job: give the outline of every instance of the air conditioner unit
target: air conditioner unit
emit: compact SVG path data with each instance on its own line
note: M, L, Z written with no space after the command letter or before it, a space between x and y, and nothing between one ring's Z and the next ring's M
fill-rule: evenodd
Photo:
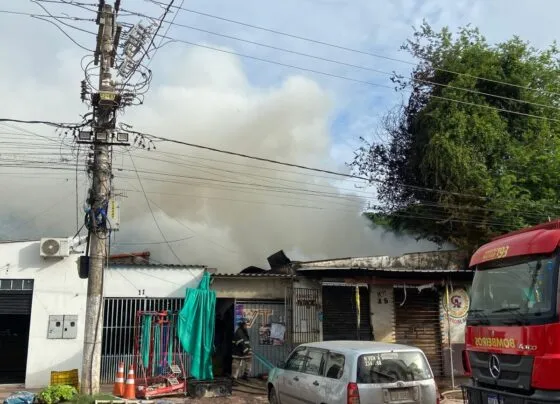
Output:
M40 255L43 257L68 257L70 254L70 246L69 239L63 238L42 238L40 244Z

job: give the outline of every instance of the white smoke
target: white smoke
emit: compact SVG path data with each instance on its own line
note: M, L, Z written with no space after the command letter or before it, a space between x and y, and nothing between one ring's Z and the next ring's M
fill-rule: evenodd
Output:
M358 255L393 254L435 248L429 243L418 243L408 238L399 238L371 228L360 214L367 201L374 197L373 189L351 189L356 182L343 183L344 190L339 190L340 181L336 177L229 156L171 144L160 144L156 151L135 153L134 161L154 210L163 209L156 217L160 223L165 223L166 239L171 240L193 235L192 239L171 245L181 260L186 263L199 262L217 267L224 272L236 271L248 265L265 265L267 256L282 248L293 259L309 259ZM301 76L291 76L272 88L258 88L251 85L236 57L194 49L175 65L174 84L153 89L149 96L149 107L132 111L125 117L140 130L179 140L262 157L340 171L344 170L343 162L330 161L329 154L333 145L329 132L329 119L333 111L330 96L313 81ZM129 192L123 206L126 220L135 218L134 235L139 238L138 225L143 229L141 239L162 240L150 214L139 217L128 210L132 204L147 210L147 204L141 192ZM156 247L150 246L155 258L164 262L173 262L173 256L166 244ZM116 182L126 190L140 189L138 181L133 179ZM125 156L123 166L125 170L132 168L131 160ZM122 234L133 235L132 231L125 230Z
M132 151L132 157L157 222L181 263L215 266L222 272L236 272L248 265L267 266L266 257L282 248L290 258L297 260L359 255L398 254L435 248L433 244L394 236L379 229L373 230L361 216L361 211L374 194L373 189L355 188L356 182L344 181L326 174L314 173L167 143L158 143L155 151ZM293 75L273 86L263 88L251 83L238 59L229 55L196 49L187 51L170 65L166 76L159 79L163 84L154 84L143 106L129 109L119 120L133 125L137 130L175 139L278 160L339 171L345 170L344 162L331 161L330 155L333 145L329 130L333 109L333 97L309 78ZM76 232L75 172L8 169L3 166L1 181L4 196L1 203L4 219L0 231L4 238L32 238L71 235ZM33 79L0 81L3 97L0 101L5 116L67 120L86 110L77 106L81 73L76 52L58 55L59 73L43 83ZM149 250L156 261L164 263L178 263L156 226L127 152L117 151L114 157L115 186L119 192L126 195L121 201L122 223L113 243L113 251ZM58 144L26 134L22 138L40 149L51 147L50 158L59 159ZM80 175L78 200L83 203L86 188L85 177ZM53 137L52 130L32 127L34 133ZM0 68L9 77L17 73ZM83 219L80 211L78 227Z

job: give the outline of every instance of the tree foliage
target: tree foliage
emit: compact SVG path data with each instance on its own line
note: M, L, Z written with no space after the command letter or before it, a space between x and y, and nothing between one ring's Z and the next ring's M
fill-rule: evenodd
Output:
M446 28L437 33L425 22L401 48L419 61L408 78L395 75L393 79L399 91L409 91L410 95L406 104L388 113L382 123L383 143L365 143L358 151L352 164L357 171L378 185L379 207L369 217L375 222L437 242L450 242L459 247L471 250L495 235L545 221L559 213L560 177L560 75L559 52L555 44L544 50L538 50L516 37L502 43L490 46L477 29L467 26L454 35Z

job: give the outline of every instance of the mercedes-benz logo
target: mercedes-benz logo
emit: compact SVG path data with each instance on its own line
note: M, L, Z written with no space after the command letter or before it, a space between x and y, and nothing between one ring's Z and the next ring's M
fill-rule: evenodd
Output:
M499 358L495 355L491 355L489 361L489 366L488 364L489 371L491 375L494 379L498 379L500 376L501 372L501 368Z

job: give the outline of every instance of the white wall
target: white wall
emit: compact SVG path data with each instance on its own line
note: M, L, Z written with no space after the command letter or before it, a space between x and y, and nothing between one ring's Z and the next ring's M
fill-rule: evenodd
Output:
M370 284L370 302L371 318L374 337L376 341L391 343L395 343L394 325L395 327L394 308L394 294L392 285L378 285Z
M198 287L205 270L204 268L184 268L173 266L146 266L136 265L132 266L128 265L120 266L111 266L105 273L104 286L104 297L176 297L181 298L185 297L186 289Z
M223 276L225 277L215 276L211 287L216 293L218 298L254 299L273 299L284 300L286 296L286 288L291 287L291 278L257 277L243 276L237 277Z
M50 371L81 369L86 301L87 281L79 278L77 270L77 262L80 252L63 259L45 259L40 257L39 242L0 243L0 279L34 279L34 284L25 388L39 388L50 384ZM105 272L104 297L184 297L186 288L197 288L205 268L156 267L150 266L134 266L110 269ZM78 315L77 339L47 339L47 331L49 315Z
M26 379L25 383L27 388L42 387L50 382L50 372L54 370L67 370L81 368L87 283L78 277L77 266L76 262L80 254L72 254L69 258L59 259L44 259L40 257L39 242L26 242L22 243L0 243L0 278L7 279L34 279L34 284L30 330ZM48 315L78 315L78 334L76 339L47 339Z

